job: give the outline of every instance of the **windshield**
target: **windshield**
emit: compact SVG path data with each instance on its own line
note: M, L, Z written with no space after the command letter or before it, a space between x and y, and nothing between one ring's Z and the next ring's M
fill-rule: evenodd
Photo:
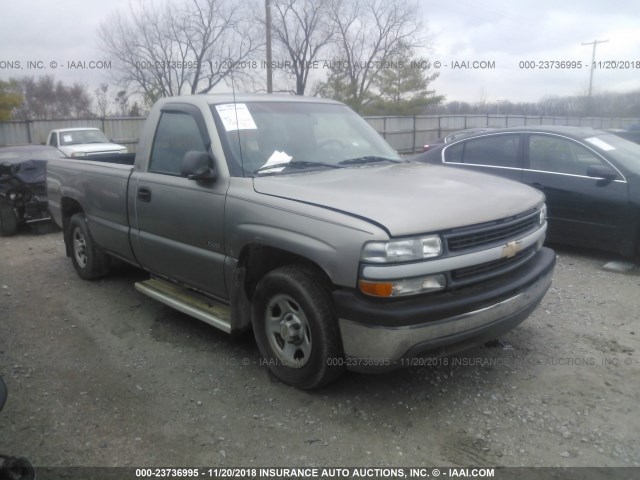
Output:
M311 169L336 168L389 161L399 161L399 156L365 121L346 106L340 105L283 101L279 102L252 102L235 104L213 105L211 110L221 123L226 133L226 142L232 161L236 163L244 176L298 172Z
M593 146L598 147L603 153L605 157L609 157L621 164L621 166L627 170L636 174L640 174L640 145L633 142L612 134L604 134L584 139Z
M71 145L95 143L109 143L109 141L104 134L104 133L99 130L79 130L73 131L60 132L60 145L66 146Z

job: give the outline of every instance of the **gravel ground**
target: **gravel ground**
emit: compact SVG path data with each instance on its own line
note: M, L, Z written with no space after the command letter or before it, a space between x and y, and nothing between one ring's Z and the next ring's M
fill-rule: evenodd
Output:
M640 367L638 356L640 329L640 272L637 267L627 274L608 272L601 267L616 256L594 252L560 248L553 287L533 315L514 331L494 342L434 364L378 375L347 374L337 383L317 392L299 392L272 379L260 362L255 343L249 335L238 340L137 293L132 284L146 275L130 267L120 267L108 278L93 282L80 280L66 256L60 232L38 235L25 231L14 237L0 239L0 374L9 386L9 400L0 416L0 453L28 456L36 466L518 466L640 466Z

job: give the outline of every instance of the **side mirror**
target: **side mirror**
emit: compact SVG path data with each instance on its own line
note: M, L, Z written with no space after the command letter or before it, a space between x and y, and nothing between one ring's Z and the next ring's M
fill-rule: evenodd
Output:
M205 152L201 151L188 151L183 158L181 166L181 174L190 180L210 182L215 181L216 175L211 157Z
M617 178L618 174L615 170L608 166L604 165L590 165L587 170L587 176L606 180L611 181Z

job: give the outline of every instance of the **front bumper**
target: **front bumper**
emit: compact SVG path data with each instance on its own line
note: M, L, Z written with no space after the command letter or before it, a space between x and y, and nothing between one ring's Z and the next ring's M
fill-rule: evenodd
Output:
M362 371L397 368L404 364L403 359L429 354L439 356L451 354L491 340L511 330L529 316L543 298L551 283L555 262L555 252L544 247L529 262L512 272L485 284L433 296L425 295L397 302L380 303L367 299L355 292L335 291L334 298L338 313L340 330L348 367L353 370Z

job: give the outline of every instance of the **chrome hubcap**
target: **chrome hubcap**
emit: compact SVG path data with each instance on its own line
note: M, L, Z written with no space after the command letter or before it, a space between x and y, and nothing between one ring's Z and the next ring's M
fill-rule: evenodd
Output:
M73 244L74 254L78 265L82 268L86 267L88 260L86 250L87 249L85 236L79 228L76 228L73 233Z
M300 368L306 364L310 357L311 351L311 339L310 330L307 318L303 310L293 298L287 295L275 295L267 305L266 318L266 329L270 345L278 360L289 367Z

